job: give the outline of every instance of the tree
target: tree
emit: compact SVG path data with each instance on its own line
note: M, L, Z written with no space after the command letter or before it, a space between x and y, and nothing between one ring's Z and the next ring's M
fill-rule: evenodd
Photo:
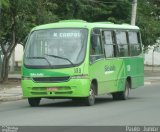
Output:
M61 1L54 0L54 1L59 7L55 10L55 14L57 15L60 20L63 19L82 19L90 22L107 21L111 21L117 23L119 23L129 21L130 15L131 14L127 12L130 12L131 6L129 1L127 0L114 0L116 1L110 0L64 0L63 2Z
M8 70L9 60L12 53L16 45L20 38L16 37L18 30L17 32L18 20L20 16L21 11L20 7L19 9L21 3L18 1L17 0L13 1L9 0L11 1L6 1L8 2L8 6L6 6L2 7L1 14L1 20L0 25L1 23L1 28L0 37L1 37L0 41L0 45L4 56L2 64L1 81L6 81L8 77Z
M158 8L160 5L157 4L160 4L160 2L157 1L159 0L140 0L142 1L138 1L138 11L137 20L137 24L141 29L142 37L142 41L144 45L145 49L147 49L148 45L152 45L157 42L156 41L160 35L160 24L159 19L156 18L159 18L160 14L158 12L159 8Z
M9 60L14 49L17 43L21 43L23 38L25 34L26 28L26 24L24 24L26 17L27 16L26 13L31 5L31 1L19 0L8 0L6 3L7 6L2 6L1 13L1 19L0 23L1 27L0 38L0 46L2 50L4 57L3 56L2 66L1 79L0 81L3 82L7 80L8 78L8 74Z
M4 6L8 6L8 0L1 0L0 3L0 7Z
M39 24L47 23L53 21L55 21L57 19L55 15L51 14L55 7L56 9L56 4L54 3L52 3L48 0L39 0L35 1L29 0L3 0L3 5L1 11L1 19L0 23L1 27L0 34L0 46L4 55L2 65L2 70L1 75L0 82L4 82L7 81L8 77L8 74L9 60L14 49L17 44L18 43L22 43L22 42L27 34L28 34L33 27ZM1 6L2 4L2 0L1 1Z
M110 21L116 23L130 23L131 13L131 6L132 0L73 0L32 0L0 0L0 27L0 46L4 55L2 65L1 82L7 81L8 75L8 70L9 60L13 50L17 43L21 43L32 28L38 25L46 23L50 23L66 19L80 19L85 20L89 22ZM146 47L151 44L155 44L156 40L160 35L160 4L159 0L138 0L137 24L141 28L142 35L142 39L145 46Z

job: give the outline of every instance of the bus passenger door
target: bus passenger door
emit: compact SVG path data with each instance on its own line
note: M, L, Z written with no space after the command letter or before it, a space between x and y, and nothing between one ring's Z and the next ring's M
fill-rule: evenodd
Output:
M97 81L98 85L98 94L102 94L104 91L105 87L104 82L105 82L104 69L105 63L104 52L101 41L100 30L98 31L100 32L97 31L98 29L95 30L93 29L90 41L90 63L89 70L90 80L92 81L94 79Z
M121 58L116 57L117 55L117 48L114 36L114 31L108 30L106 30L102 32L102 41L104 45L105 55L106 57L104 69L105 79L105 84L106 88L105 91L109 93L119 91L119 88L124 86L120 86L123 85L123 80L120 79L123 78L124 74L123 62Z

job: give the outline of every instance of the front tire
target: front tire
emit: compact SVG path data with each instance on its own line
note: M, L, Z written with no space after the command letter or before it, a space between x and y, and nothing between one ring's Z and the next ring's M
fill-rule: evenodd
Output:
M39 106L41 98L28 98L28 102L30 105L30 106L34 107Z
M91 86L89 93L89 96L84 99L84 103L88 106L91 106L95 104L95 87L92 83Z

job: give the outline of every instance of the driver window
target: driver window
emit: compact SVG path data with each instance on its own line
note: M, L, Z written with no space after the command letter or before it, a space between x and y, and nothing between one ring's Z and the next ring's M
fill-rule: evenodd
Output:
M91 36L90 47L90 61L93 62L99 59L104 57L103 54L102 46L101 43L101 39L100 35L93 35Z
M103 53L100 39L100 36L97 35L93 36L95 35L91 36L91 48L90 52L92 52L89 54L94 55L102 55Z

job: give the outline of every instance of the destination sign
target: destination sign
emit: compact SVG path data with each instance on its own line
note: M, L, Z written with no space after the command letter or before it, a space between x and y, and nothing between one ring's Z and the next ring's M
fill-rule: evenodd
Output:
M72 31L62 30L53 30L55 31L48 30L50 31L46 30L41 30L43 31L37 31L36 37L39 38L51 38L58 39L65 38L63 39L72 38L79 38L83 35L82 34L80 31L70 30Z
M65 33L61 32L61 33L54 32L52 36L56 38L74 38L72 37L77 38L81 37L81 34L77 32L75 33L76 32L71 33L67 33L63 32Z

